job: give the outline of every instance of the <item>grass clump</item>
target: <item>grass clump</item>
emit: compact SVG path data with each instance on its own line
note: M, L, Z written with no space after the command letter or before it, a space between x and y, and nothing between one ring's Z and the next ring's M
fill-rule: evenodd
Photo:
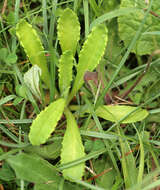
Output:
M0 115L0 189L24 190L63 189L73 189L118 190L122 189L133 190L140 190L155 189L160 187L159 174L159 129L160 103L159 76L160 72L159 59L159 28L158 0L148 2L142 0L138 2L125 0L119 1L114 0L102 1L89 0L53 1L41 0L23 1L15 0L15 2L9 1L0 2L1 13L0 20Z

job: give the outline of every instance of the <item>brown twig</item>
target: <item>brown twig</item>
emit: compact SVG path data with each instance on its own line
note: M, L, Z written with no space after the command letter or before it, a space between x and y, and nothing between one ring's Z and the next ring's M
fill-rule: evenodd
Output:
M134 86L130 86L132 87L122 95L121 98L124 99L127 95L128 97L128 95L137 85L142 79L147 72L149 68L152 61L153 56L158 55L156 54L160 54L160 50L155 50L149 57L147 63L147 65L144 71L139 77L133 85Z
M149 12L149 13L156 17L160 19L160 15L159 15L156 13L152 11ZM144 11L147 11L149 9L145 8L144 7Z
M125 153L125 157L129 156L129 155L139 149L139 147L141 146L137 145L135 147L128 152ZM122 159L122 155L120 158Z
M91 181L99 177L112 170L112 168L109 168L105 170L95 176L92 177L87 180L87 181Z
M7 0L4 0L3 8L2 9L1 14L2 16L5 12L7 5Z
M130 104L133 105L133 102L131 102L121 98L122 97L114 96L114 98L115 98L120 101L122 102L120 103L118 101L118 104Z
M4 190L4 188L2 184L0 184L0 190Z

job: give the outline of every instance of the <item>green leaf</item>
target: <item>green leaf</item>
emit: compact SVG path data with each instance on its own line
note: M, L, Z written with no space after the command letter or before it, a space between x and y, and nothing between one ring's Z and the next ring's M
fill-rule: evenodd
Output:
M49 182L51 182L55 189L58 189L58 186L61 179L58 172L54 166L53 166L48 162L37 156L33 155L29 155L24 153L20 153L20 154L14 156L10 156L7 160L7 161L14 170L16 174L17 178L31 182L41 184Z
M99 185L97 186L102 187L108 189L112 189L112 187L116 179L116 172L112 163L107 157L106 155L104 156L100 159L96 159L93 163L93 165L95 172L96 173L98 174L103 173L103 175L102 175L97 178L95 178L96 185ZM105 172L106 170L106 174Z
M72 99L76 92L80 89L84 82L84 75L86 71L93 71L99 63L105 51L106 44L108 39L107 36L108 31L105 25L98 25L98 26L94 28L90 34L89 33L88 38L85 42L79 55L79 62L77 66L77 73L73 87L73 88L69 97L69 101Z
M65 114L67 118L67 127L62 144L61 160L61 164L64 164L73 161L82 157L85 155L84 150L79 130L73 115L72 114L68 109L67 111L66 109ZM81 180L81 178L82 178L85 166L85 163L80 163L82 164L79 164L70 168L64 169L63 172L63 176L67 179L72 181L71 179Z
M121 59L122 59L122 55L119 53L121 52L123 48L120 37L119 38L118 30L118 26L117 19L115 18L110 21L109 21L107 26L108 28L108 41L106 49L105 58L105 66L106 64L106 59L107 59L116 64L119 64ZM115 68L111 67L111 69L109 66L109 70L110 76L112 75L111 71L114 72L115 72Z
M5 162L2 166L0 170L0 180L6 181L10 181L15 179L15 176L13 170L9 167L8 163Z
M59 99L52 103L42 111L41 112L33 122L31 126L29 136L30 142L34 145L39 145L45 143L46 141L54 130L57 124L57 123L60 119L62 115L65 105L65 100L63 99Z
M60 155L60 151L62 146L61 144L62 140L61 139L59 140L55 140L52 144L41 146L43 147L39 146L28 146L25 148L24 149L25 152L31 153L35 153L44 158L49 159L55 159Z
M15 53L11 53L6 57L5 62L8 64L12 64L16 63L17 59L17 55Z
M139 109L134 112L133 111L138 108L136 107L129 106L117 105L102 105L104 106L99 106L96 111L96 115L102 118L113 122L117 122L122 119L126 116L131 112L133 112L128 117L124 119L121 123L130 123L140 121L146 118L148 115L149 114L147 110L139 108Z
M145 9L149 8L148 7L148 3L147 5L144 0L139 1L131 0L122 0L121 3L120 7L121 9L126 8L139 8L133 13L128 14L124 16L120 16L118 19L119 25L119 33L121 38L124 42L126 47L128 47L128 46L135 35L143 18L144 18L145 13ZM139 55L151 54L156 49L160 48L160 36L158 35L141 35L139 39L138 41L137 39L136 45L132 50L132 52L136 53ZM155 16L151 14L149 14L145 23L142 33L145 32L159 31L160 25L159 19ZM159 0L155 0L151 11L155 13L156 14L158 14L159 4Z
M118 7L119 5L119 1L115 0L108 0L106 1L102 1L101 6L101 11L105 13L108 12L112 11Z
M55 188L54 181L53 184L51 180L50 182L49 182L46 184L35 184L34 189L35 190L60 190L60 183L56 189ZM63 185L63 190L84 190L84 187L77 185L78 184L73 184L67 181L65 181ZM62 179L63 181L63 178Z
M24 85L18 85L20 84L16 85L16 94L26 99L28 99L27 94L27 87Z
M60 184L63 179L59 174L59 173L53 165L52 165L47 161L35 155L30 155L23 153L13 156L10 156L7 160L7 161L14 170L16 174L17 178L21 179L26 181L35 183L34 188L34 190L59 190L59 188ZM72 189L76 190L80 190L85 189L76 184L70 184L72 183L66 181L64 184L63 189L66 190L72 190ZM15 180L15 175L14 178Z
M70 86L71 85L72 77L73 60L73 56L71 51L65 51L61 56L59 63L59 86L61 93L62 96L67 97Z
M35 29L28 23L24 20L20 20L16 27L16 33L19 39L20 43L23 47L31 63L31 64L39 66L42 72L42 76L41 77L48 87L50 86L50 81L49 74L47 66L47 61L44 53L44 49L41 42L39 37Z
M88 152L96 151L100 149L105 148L105 146L102 140L98 139L94 140L86 140L85 145L85 150Z
M8 54L8 49L6 48L1 48L0 51L0 60L5 62L6 59Z
M62 52L66 52L64 51L69 50L73 52L73 56L74 55L76 51L77 43L79 41L80 37L80 26L77 15L70 9L68 8L66 8L61 15L58 21L58 39L59 39L62 51Z

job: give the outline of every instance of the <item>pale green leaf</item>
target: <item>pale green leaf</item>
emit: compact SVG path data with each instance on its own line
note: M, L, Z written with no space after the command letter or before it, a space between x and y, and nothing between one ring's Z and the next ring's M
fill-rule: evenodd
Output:
M118 18L119 26L119 33L122 40L123 40L126 47L131 43L131 41L135 35L144 17L146 11L144 11L148 8L148 4L143 0L136 1L134 0L122 0L121 2L120 9L127 8L136 8L138 9L134 12L126 15L121 16ZM137 41L135 46L132 50L132 52L136 53L139 55L151 54L153 51L160 48L160 36L155 34L151 35L141 35L139 39ZM152 9L150 12L151 14L149 14L145 23L142 33L146 32L159 31L160 25L159 19L155 15L157 14L158 16L159 4L159 0L155 0L153 4ZM153 16L152 11L154 14Z
M73 52L73 56L74 55L76 50L77 44L80 38L80 26L77 15L70 9L68 8L66 8L61 15L58 21L58 39L59 39L62 51L62 52L66 52L64 51L69 50Z
M16 35L17 35L21 45L22 45L31 63L31 64L39 66L42 72L42 77L41 75L42 80L46 83L49 88L50 84L49 86L50 83L49 74L47 66L47 61L44 53L44 49L41 42L39 37L35 29L33 29L32 25L31 25L27 22L24 20L20 20L16 27Z
M65 114L67 118L67 127L62 144L61 160L61 164L64 164L73 161L82 157L85 155L84 150L79 130L75 120L74 117L70 111L66 110L65 113ZM77 165L63 170L63 176L67 179L71 180L72 179L81 180L82 177L84 172L85 164L86 163L82 163Z
M63 97L67 97L70 86L71 85L72 77L73 60L73 56L71 51L65 51L61 56L59 63L59 86L61 94Z
M41 99L41 96L39 86L39 78L41 74L41 69L36 65L32 66L24 75L24 81L33 94L39 99Z
M34 145L39 145L45 143L46 141L49 137L53 131L54 131L58 121L59 121L61 117L64 110L65 104L65 100L63 99L58 99L52 103L42 111L41 112L36 118L33 122L30 128L29 138L31 143Z
M137 109L137 107L128 106L120 105L102 105L104 106L99 106L96 111L96 115L106 120L112 121L113 122L117 122L124 118L128 114L131 112L133 112L128 117L124 119L121 123L130 123L134 122L141 121L147 117L149 113L148 112L147 110L139 108L139 109L134 112L135 109Z
M80 89L84 82L84 75L86 71L93 71L99 63L105 51L107 40L108 40L107 35L108 31L105 25L97 25L88 36L87 40L85 42L79 55L79 62L77 66L77 73L73 87L68 101L70 101L78 90Z

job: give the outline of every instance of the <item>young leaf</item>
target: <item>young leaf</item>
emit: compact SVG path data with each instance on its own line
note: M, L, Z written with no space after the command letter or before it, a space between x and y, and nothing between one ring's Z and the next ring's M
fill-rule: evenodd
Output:
M61 56L59 63L59 86L61 93L62 96L67 97L70 86L70 84L72 80L72 76L73 60L73 56L71 51L65 51Z
M46 141L54 130L57 124L57 123L60 119L64 110L65 104L65 100L63 99L59 99L52 103L42 111L41 112L36 118L33 122L31 126L29 136L30 142L34 145L39 145L45 143Z
M63 140L62 145L61 160L61 164L65 164L65 163L73 161L82 157L85 155L84 150L79 130L73 115L72 114L69 110L66 110L65 113L67 120L67 127ZM70 178L81 180L84 171L85 165L86 164L82 163L73 167L69 168L63 170L63 175L66 179L71 180Z
M41 99L41 95L39 87L39 77L41 74L41 69L36 65L32 66L24 75L24 81L28 87L35 96L36 98L40 100Z
M101 117L101 118L114 122L116 122L120 120L126 116L128 114L138 108L130 106L116 105L102 105L104 106L99 106L96 111L97 116ZM138 110L132 113L125 119L120 123L130 123L140 121L146 118L148 115L149 114L147 110L139 108Z
M80 37L80 26L77 15L70 9L68 8L66 8L63 12L58 21L58 39L59 39L62 51L62 52L66 52L64 51L69 50L73 52L73 56L74 55L76 51L77 43L79 41Z
M107 35L108 31L105 25L98 25L92 30L91 34L89 34L88 38L85 42L80 53L79 58L79 62L77 66L77 73L71 94L70 94L68 102L72 99L76 92L80 89L83 84L84 80L84 75L86 71L93 71L99 63L105 51L105 49L107 41Z
M19 39L20 43L23 47L31 63L31 64L39 66L42 72L41 79L45 82L48 87L50 86L50 82L49 73L48 71L46 58L44 53L44 49L41 42L39 37L35 29L33 29L31 25L27 22L24 20L22 20L17 24L16 29L16 33Z
M55 167L45 160L35 155L29 155L24 153L20 153L20 154L12 156L11 156L6 160L15 171L17 178L22 179L27 181L36 183L41 184L49 182L47 181L53 182L54 188L52 189L58 189L58 186L60 182L61 178L58 173L58 172Z

